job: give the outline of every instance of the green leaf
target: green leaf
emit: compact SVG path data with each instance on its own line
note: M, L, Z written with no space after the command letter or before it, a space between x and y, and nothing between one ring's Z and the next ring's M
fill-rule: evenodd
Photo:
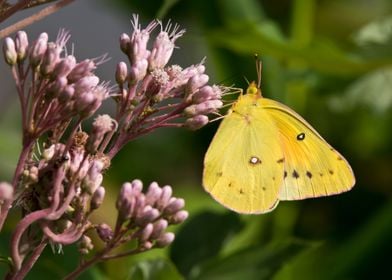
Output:
M140 262L132 267L131 266L129 274L127 279L138 280L164 280L168 279L173 280L179 280L183 278L178 272L173 264L167 260L161 259L157 259L153 260L148 260Z
M210 42L217 46L226 48L235 52L242 54L252 54L257 53L270 55L281 60L300 62L307 67L329 74L350 76L355 75L362 74L377 68L392 64L392 57L388 57L381 59L367 59L361 56L345 52L332 42L321 38L315 39L304 47L297 47L288 40L277 35L276 31L271 30L271 24L269 21L257 22L235 22L229 21L227 27L213 30L208 33Z
M190 219L179 231L171 248L170 255L171 258L183 275L189 275L192 269L197 269L197 266L208 259L216 256L220 251L224 244L230 237L241 229L242 225L238 216L231 212L220 214L209 212L204 212Z
M223 258L218 258L202 266L198 272L193 275L192 279L204 279L202 280L213 279L237 280L244 279L256 279L260 280L265 279L269 279L286 263L293 257L309 247L310 243L306 243L302 241L295 240L283 241L281 240L277 242L272 242L265 246L256 246L248 248L244 250Z

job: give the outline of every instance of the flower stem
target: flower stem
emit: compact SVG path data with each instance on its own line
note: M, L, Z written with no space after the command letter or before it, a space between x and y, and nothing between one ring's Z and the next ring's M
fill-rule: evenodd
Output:
M46 246L48 242L46 240L42 240L42 241L34 250L32 254L29 259L25 262L21 269L10 279L15 280L23 279L26 275L31 269L40 256Z
M102 257L106 255L112 248L110 246L109 248L105 248L104 250L99 253L98 253L91 259L87 261L82 263L72 272L66 276L63 280L70 280L75 279L83 272L88 268L100 261L102 260Z
M8 27L1 30L0 31L0 38L3 38L9 35L18 30L22 29L27 26L46 17L62 8L67 5L71 3L76 0L63 0L61 1L56 3L50 6L45 8L33 15L17 22L14 24Z

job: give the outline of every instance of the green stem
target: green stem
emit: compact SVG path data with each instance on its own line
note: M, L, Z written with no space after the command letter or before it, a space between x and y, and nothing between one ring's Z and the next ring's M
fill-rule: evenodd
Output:
M291 40L292 44L296 47L302 48L308 46L311 42L313 37L314 31L315 2L315 0L294 0L293 3L293 7L291 19Z
M303 49L309 46L313 39L314 31L314 26L315 8L316 4L315 0L294 0L291 19L291 36L290 40L292 45L295 49ZM307 96L309 92L309 87L302 77L294 78L288 81L286 85L286 101L294 106L298 111L304 111L306 104ZM306 68L306 64L301 60L294 58L289 61L289 70L294 73L302 73Z

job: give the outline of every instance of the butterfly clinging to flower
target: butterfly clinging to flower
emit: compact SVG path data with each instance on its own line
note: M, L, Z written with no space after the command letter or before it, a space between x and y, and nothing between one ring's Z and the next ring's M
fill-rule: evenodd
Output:
M244 95L242 93L224 118L209 147L204 160L203 186L217 201L235 212L250 214L265 213L273 210L280 200L296 200L337 194L350 190L355 183L355 177L349 164L342 155L327 143L310 124L294 111L279 102L263 97L260 90L261 62L257 61L257 67L259 80L258 85L254 82L250 83Z

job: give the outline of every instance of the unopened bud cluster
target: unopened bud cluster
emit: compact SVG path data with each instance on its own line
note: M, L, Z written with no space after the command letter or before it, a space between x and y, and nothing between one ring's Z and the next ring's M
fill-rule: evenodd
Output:
M122 187L116 205L119 214L117 221L117 232L127 232L132 239L138 239L140 248L149 249L153 247L164 247L169 245L174 239L174 234L170 232L165 232L169 225L182 223L188 216L188 212L182 209L185 204L184 200L180 198L176 198L172 196L172 188L169 186L160 187L156 182L151 183L148 188L146 193L142 193L143 185L140 180L135 180L131 183L125 183Z
M32 108L29 113L24 114L25 119L23 121L30 135L36 136L50 130L61 129L62 125L74 117L85 118L92 115L101 105L102 101L109 97L109 88L93 73L97 66L103 60L88 59L78 62L75 56L65 54L65 45L70 37L67 32L61 31L54 42L49 41L47 33L41 33L36 40L30 43L27 34L23 31L19 31L13 39L8 37L4 40L3 49L5 60L10 66L15 67L13 71L16 79L22 81L30 74L32 86L23 98L31 103L22 109ZM22 88L18 88L19 94L22 94ZM55 131L59 134L63 131Z

